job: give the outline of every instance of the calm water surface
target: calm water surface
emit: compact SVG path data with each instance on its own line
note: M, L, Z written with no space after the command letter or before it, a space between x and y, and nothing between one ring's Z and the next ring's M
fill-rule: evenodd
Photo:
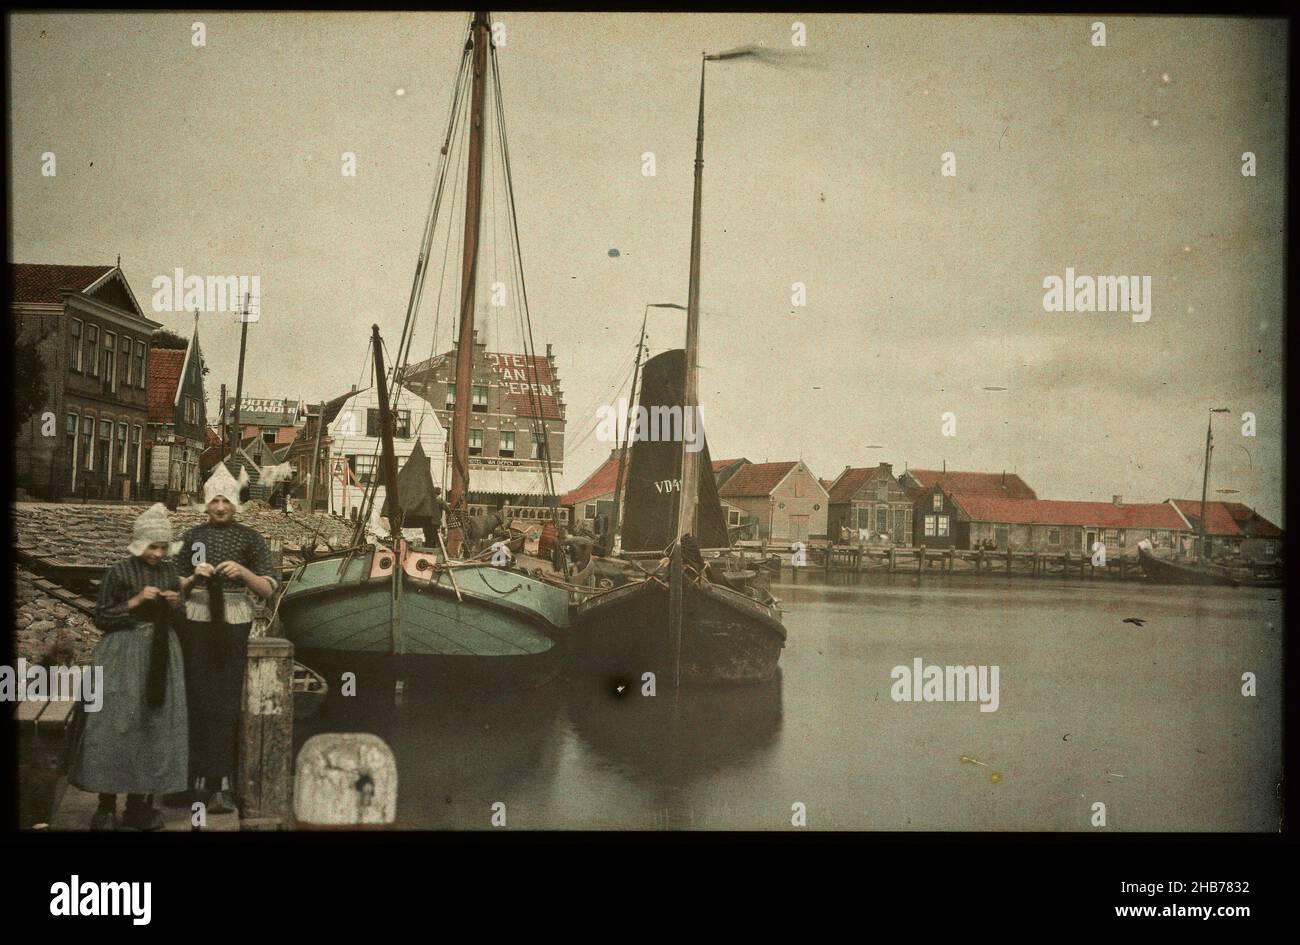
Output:
M1092 804L1103 802L1109 831L1276 831L1281 813L1281 590L1158 587L1141 584L934 576L801 575L796 582L773 585L785 608L789 636L777 680L757 687L674 690L665 679L653 699L632 688L620 696L609 681L569 676L532 692L409 692L398 707L386 687L361 685L358 697L342 698L332 678L330 699L314 718L297 723L296 741L327 731L374 731L393 747L399 770L398 827L410 829L490 829L491 804L505 802L509 829L791 829L792 804L805 804L809 830L1091 830ZM980 712L976 703L893 702L891 670L918 657L927 664L999 666L1000 704L996 712ZM1242 697L1242 673L1256 675L1257 696ZM1142 628L1121 621L1130 616L1147 620Z

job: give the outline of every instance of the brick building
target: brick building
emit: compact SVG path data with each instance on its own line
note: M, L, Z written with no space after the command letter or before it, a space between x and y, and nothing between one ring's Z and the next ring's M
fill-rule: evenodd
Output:
M542 520L550 516L543 456L544 439L557 486L563 471L565 418L563 397L550 344L542 356L488 351L475 334L470 391L458 394L472 398L468 436L469 490L468 503L472 514L481 514L504 502L511 504L520 518ZM458 393L455 385L456 349L407 367L403 375L403 388L425 401L446 433L450 450L453 410ZM450 483L450 470L437 468L437 457L433 477L441 483ZM412 411L427 409L415 403Z
M46 387L46 405L31 417L19 418L14 444L17 486L33 495L54 499L71 495L117 500L140 498L147 477L143 454L148 412L147 392L151 337L162 325L145 316L119 266L90 266L11 264L11 318L21 322L23 337L38 338Z
M903 546L910 545L913 539L913 500L892 474L892 464L882 462L875 467L847 467L833 482L829 492L828 534L833 542L865 543L882 542Z
M168 493L196 496L201 492L200 458L206 446L207 427L206 400L203 377L204 364L200 347L196 320L195 329L185 349L155 349L149 362L148 373L149 426L145 445L148 484L153 498L162 498Z

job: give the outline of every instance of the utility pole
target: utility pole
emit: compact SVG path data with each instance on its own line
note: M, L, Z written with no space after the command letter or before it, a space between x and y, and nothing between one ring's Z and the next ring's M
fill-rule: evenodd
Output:
M240 424L241 415L242 391L244 372L249 308L249 294L246 292L241 313L241 338L234 411L234 430L232 450L238 447L242 440L242 428Z

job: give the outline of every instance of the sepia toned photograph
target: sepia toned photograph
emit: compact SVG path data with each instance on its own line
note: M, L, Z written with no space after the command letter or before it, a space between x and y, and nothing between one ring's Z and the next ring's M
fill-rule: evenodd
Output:
M1284 19L1209 16L583 12L26 12L8 16L12 635L0 682L15 746L13 823L22 834L308 832L974 833L1278 835L1283 826L1284 369L1290 24ZM97 892L73 877L51 894L53 915L94 914Z

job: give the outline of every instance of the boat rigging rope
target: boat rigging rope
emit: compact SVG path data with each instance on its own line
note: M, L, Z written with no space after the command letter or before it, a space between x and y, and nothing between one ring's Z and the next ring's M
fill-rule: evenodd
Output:
M524 339L525 353L536 380L536 347L533 337L519 235L517 209L514 193L498 60L495 44L489 44L498 140L502 163L502 175L509 213L509 232L513 239L514 252L512 260L515 265L519 292L521 327L525 328ZM549 432L542 411L538 383L528 383L528 394L533 406L531 418L534 438L540 438L547 499L553 521L559 520L553 468L550 456ZM561 558L566 554L561 550Z

